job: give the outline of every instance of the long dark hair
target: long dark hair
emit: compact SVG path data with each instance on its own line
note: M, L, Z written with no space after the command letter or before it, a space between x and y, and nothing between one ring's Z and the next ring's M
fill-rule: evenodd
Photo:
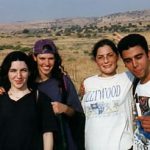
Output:
M34 87L34 83L35 79L33 71L33 64L31 60L29 58L24 52L18 51L14 51L10 53L4 58L4 59L1 65L0 70L0 82L1 84L5 89L7 91L9 90L11 85L8 77L8 73L11 66L11 63L14 61L18 61L16 60L23 61L24 61L27 66L30 73L29 76L27 83L27 85L29 89L33 89Z
M53 78L57 80L59 83L59 87L63 89L61 90L65 90L64 77L64 75L67 75L67 73L64 69L63 65L62 64L62 59L59 53L58 54L58 50L56 46L51 47L51 44L43 44L41 48L40 46L41 50L41 52L48 53L52 53L54 56L55 62L50 74L50 77L48 78ZM35 75L36 73L36 77L39 76L40 76L39 73L37 65L37 62L34 61L34 68L36 68ZM41 54L39 53L33 53L31 54L29 54L31 59L34 60L33 58L33 54L34 55L36 58L38 54ZM34 50L35 51L36 51L35 47ZM46 48L46 52L44 51ZM54 42L53 45L55 45Z

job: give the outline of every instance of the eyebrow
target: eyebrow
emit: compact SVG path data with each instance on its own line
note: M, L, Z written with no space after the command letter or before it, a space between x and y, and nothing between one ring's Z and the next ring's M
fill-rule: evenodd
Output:
M139 53L133 56L134 57L129 57L123 58L123 60L135 58L141 55L145 55L143 53Z
M19 70L17 69L19 68L11 68L8 70ZM20 70L28 69L27 70L29 69L26 67L24 68L19 69Z
M110 53L102 54L97 54L97 56L102 56L106 55L113 54L113 52L108 52Z

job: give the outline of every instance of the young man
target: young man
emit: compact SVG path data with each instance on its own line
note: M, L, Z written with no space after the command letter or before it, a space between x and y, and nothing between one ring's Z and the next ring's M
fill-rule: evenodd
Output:
M122 38L118 44L118 46L119 52L122 58L125 65L133 74L136 77L140 80L137 85L135 90L135 94L134 95L135 99L134 103L140 107L136 107L136 111L138 112L137 124L137 128L134 133L134 150L149 150L150 148L150 91L149 93L150 85L150 51L149 51L147 42L144 36L143 36L139 34L130 34Z

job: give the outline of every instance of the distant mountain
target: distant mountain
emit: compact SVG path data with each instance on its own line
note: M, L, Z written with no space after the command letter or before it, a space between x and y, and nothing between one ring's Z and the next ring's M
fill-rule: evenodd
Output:
M117 13L112 14L100 17L85 17L79 18L81 17L75 18L66 18L51 20L42 21L30 22L19 22L11 24L0 24L0 33L5 32L20 31L24 29L40 29L47 28L51 29L53 27L62 27L64 28L76 25L82 26L81 27L90 25L94 25L98 27L106 26L111 25L120 24L124 24L140 22L145 22L149 23L150 21L150 9L148 10L136 11L132 11Z

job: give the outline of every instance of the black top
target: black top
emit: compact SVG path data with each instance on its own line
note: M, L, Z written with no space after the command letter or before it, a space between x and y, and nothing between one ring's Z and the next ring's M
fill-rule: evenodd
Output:
M9 98L8 94L0 95L0 150L41 150L43 149L42 140L42 133L48 132L52 132L56 130L56 122L54 114L50 103L50 99L44 94L40 92L39 93L39 97L37 101L35 92L31 92L23 97L17 101L15 101Z

